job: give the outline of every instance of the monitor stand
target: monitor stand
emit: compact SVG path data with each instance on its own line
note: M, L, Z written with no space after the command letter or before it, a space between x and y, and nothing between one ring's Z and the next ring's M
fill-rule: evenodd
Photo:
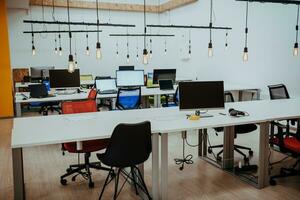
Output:
M197 116L200 116L200 118L204 118L213 117L213 115L207 113L207 111L204 111L196 110L194 114Z

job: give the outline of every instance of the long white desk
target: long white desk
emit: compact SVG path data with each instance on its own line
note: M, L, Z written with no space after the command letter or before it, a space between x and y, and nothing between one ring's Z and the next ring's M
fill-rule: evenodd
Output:
M268 167L268 160L269 146L268 142L269 122L275 120L283 119L300 118L300 99L288 99L284 100L269 100L228 103L225 110L210 111L215 117L207 118L203 118L197 121L191 121L186 119L186 112L180 112L177 107L169 108L158 108L109 112L103 112L69 115L59 115L43 117L15 118L12 134L12 149L13 163L14 189L15 199L25 199L24 183L23 162L22 148L41 145L56 144L73 141L78 142L94 139L109 138L115 126L120 123L135 123L147 120L151 121L151 127L153 135L152 140L152 191L153 199L168 199L168 135L177 132L204 129L225 126L224 141L223 168L233 168L233 162L234 126L243 124L254 123L259 124L260 128L258 175L258 182L257 187L262 188L268 185L269 180ZM221 115L218 112L225 112L232 107L238 109L247 111L251 116L237 118ZM161 144L159 147L159 134L161 134ZM49 126L49 124L55 124L55 126ZM159 167L159 159L161 163ZM43 132L38 131L43 129Z
M26 100L23 100L24 96L20 95L23 94L28 97L29 97L29 93L28 92L16 93L15 98L15 104L16 114L17 118L22 116L21 107L21 103L46 102L56 102L76 100L80 100L87 99L88 90L84 92L66 95L56 95L55 97L41 98L30 98ZM154 96L154 107L160 107L161 103L160 101L161 99L161 95L171 95L175 93L177 85L176 87L175 85L174 90L161 90L158 88L152 88L142 87L141 90L141 94L143 97L150 96ZM260 89L252 86L248 86L229 83L225 83L224 86L225 91L235 91L239 92L239 100L241 100L243 91L254 91L257 93L257 97L259 100L260 93ZM97 97L99 99L112 98L116 98L118 94L98 94Z

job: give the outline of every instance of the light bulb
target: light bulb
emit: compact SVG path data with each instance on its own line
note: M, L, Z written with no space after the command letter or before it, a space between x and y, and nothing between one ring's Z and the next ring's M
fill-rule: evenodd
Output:
M225 46L225 50L228 50L228 44L226 42Z
M243 61L246 62L248 61L248 48L246 47L244 48L243 57Z
M62 47L59 47L59 55L62 56Z
M32 55L35 56L36 54L35 46L33 44L32 49Z
M167 49L164 50L166 56L167 53Z
M212 42L209 42L208 47L208 57L212 57L213 55L213 49Z
M137 62L139 59L139 55L137 53L136 58Z
M90 55L90 51L88 45L86 48L86 55L89 56Z
M294 46L293 53L294 56L297 56L299 53L298 43L296 42Z
M151 49L149 53L149 58L152 59L153 54Z
M68 71L69 73L73 73L75 70L75 66L74 62L73 55L70 54L69 56L68 65Z
M189 58L191 58L191 50L189 50L188 55Z
M149 58L147 49L144 49L143 52L143 64L147 65L149 61Z
M58 54L58 51L56 46L55 49L55 54Z
M99 61L102 57L101 50L101 46L100 42L97 42L96 47L96 57Z
M75 61L75 68L78 68L78 63L79 62Z
M119 52L117 50L116 54L117 58L119 56Z
M130 61L130 58L128 53L126 57L127 59L127 63L131 62Z

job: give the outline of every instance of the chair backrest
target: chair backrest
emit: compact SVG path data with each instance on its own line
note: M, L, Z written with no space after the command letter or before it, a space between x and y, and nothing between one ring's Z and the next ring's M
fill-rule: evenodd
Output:
M234 102L235 101L233 96L231 92L225 92L224 95L224 101L227 102Z
M270 85L268 86L269 90L270 98L271 100L278 99L289 99L290 97L286 87L284 84L279 84L277 85Z
M116 107L119 109L124 110L134 109L138 109L141 104L141 88L139 87L136 87L132 88L119 88L118 91L116 103Z
M49 80L43 80L43 82L42 82L46 87L48 92L52 91L51 90L50 84Z
M62 113L65 114L85 113L90 112L97 112L97 106L95 101L93 100L87 100L83 101L79 101L67 102L63 102L61 108L62 106Z
M179 87L177 86L173 99L175 104L178 105L179 105L179 99L180 101L179 96Z
M97 96L97 90L94 88L93 88L89 91L88 98L90 100L96 100Z
M120 124L116 126L113 132L111 137L110 142L106 150L105 155L110 161L110 166L119 167L127 167L136 165L140 164L144 162L148 159L150 154L152 150L151 135L151 125L149 121L139 123L135 124Z

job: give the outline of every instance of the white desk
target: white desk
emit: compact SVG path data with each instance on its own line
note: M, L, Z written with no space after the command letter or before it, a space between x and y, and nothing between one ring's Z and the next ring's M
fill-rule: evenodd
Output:
M39 98L30 98L26 100L23 100L24 97L20 93L16 93L15 98L15 104L16 114L17 118L22 116L21 109L21 103L46 102L55 102L59 101L59 102L63 101L80 100L87 99L88 90L84 91L86 92L67 95L56 95L55 97L43 98L37 99ZM141 90L141 94L143 97L148 96L154 96L154 107L160 107L161 103L161 95L172 95L175 93L177 86L174 86L174 90L169 90L163 91L158 88L152 88L142 87ZM225 91L238 91L239 93L239 100L243 99L242 98L242 92L245 91L255 91L257 94L258 99L259 99L260 93L260 89L252 86L245 86L236 84L226 83L225 83L224 87ZM118 94L98 94L97 97L99 99L112 98L116 98ZM29 97L29 93L27 92L22 92L25 96Z
M268 157L269 147L268 142L269 122L275 120L283 119L300 118L300 99L288 99L286 100L268 100L230 103L226 104L226 111L222 110L209 112L215 116L208 118L204 118L198 121L190 121L186 119L186 112L180 112L177 107L171 108L157 108L125 111L105 112L90 113L73 115L59 115L43 117L15 118L12 134L12 149L15 199L24 199L24 182L23 165L22 148L42 145L57 144L74 141L78 142L86 140L106 138L110 137L115 126L120 123L136 123L146 120L150 120L153 135L152 140L152 191L153 199L161 199L166 200L168 196L168 134L184 131L195 130L225 126L224 141L223 168L231 168L233 164L234 125L253 123L259 124L260 128L259 156L258 171L258 182L257 187L262 188L268 185L269 181L268 168ZM225 112L232 107L238 109L247 111L251 116L245 117L235 118L218 114L220 112ZM161 145L159 146L159 133L161 133ZM159 157L159 150L161 147L161 154ZM161 166L159 166L159 158L161 161ZM49 126L49 124L55 124L55 126ZM161 181L158 180L160 175ZM43 132L38 131L43 129Z

